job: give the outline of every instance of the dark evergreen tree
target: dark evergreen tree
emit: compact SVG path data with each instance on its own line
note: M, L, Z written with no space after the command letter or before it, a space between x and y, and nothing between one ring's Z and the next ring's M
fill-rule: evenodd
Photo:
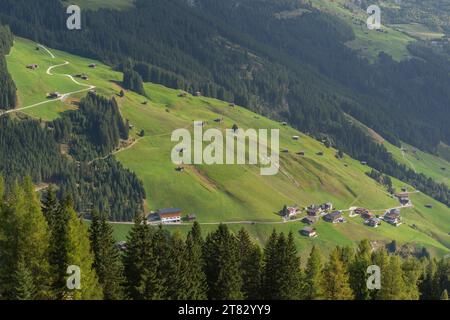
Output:
M241 290L242 286L242 279L240 269L241 263L238 251L238 245L235 236L231 233L226 225L221 224L215 232L207 236L204 247L205 267L205 272L209 289L208 294L209 299L216 300L228 300L232 299L237 300L244 298Z
M104 299L109 300L119 300L124 298L124 284L123 267L119 251L115 244L113 236L113 229L107 222L105 214L101 214L93 211L91 224L89 229L89 233L92 250L94 254L94 262L93 266L98 276L99 282L103 289Z

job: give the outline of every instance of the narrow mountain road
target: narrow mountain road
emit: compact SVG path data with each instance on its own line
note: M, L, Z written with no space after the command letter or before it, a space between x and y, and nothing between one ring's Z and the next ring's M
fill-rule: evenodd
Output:
M0 117L4 115L12 113L21 112L25 110L33 108L49 103L57 101L62 101L68 97L75 94L80 93L91 90L96 88L96 86L86 84L78 82L72 75L66 74L53 74L52 71L55 68L65 66L70 64L70 62L66 61L64 63L51 66L47 69L46 73L51 76L59 76L57 75L68 77L71 81L80 86L87 87L79 90L61 94L61 96L57 98L53 99L47 99L44 101L23 107L0 112ZM52 59L55 59L56 57L51 51L42 45L37 45L42 48L50 55Z

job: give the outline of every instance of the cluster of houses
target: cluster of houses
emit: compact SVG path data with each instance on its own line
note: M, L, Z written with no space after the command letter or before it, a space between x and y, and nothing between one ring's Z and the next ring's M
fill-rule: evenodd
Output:
M377 227L381 224L381 220L394 226L399 226L402 222L401 218L400 209L396 208L390 209L386 211L382 217L376 216L367 209L363 208L355 208L352 213L354 215L359 215L363 219L365 224L371 227Z
M363 219L365 224L371 227L377 228L381 223L381 220L368 210L369 209L363 208L357 208L351 213L354 215L358 215Z

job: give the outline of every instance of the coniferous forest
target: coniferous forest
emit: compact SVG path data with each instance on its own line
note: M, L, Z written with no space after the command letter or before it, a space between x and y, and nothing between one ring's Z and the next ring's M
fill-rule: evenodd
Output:
M8 187L16 180L23 176L29 175L35 183L53 183L58 185L57 193L59 198L64 198L66 194L70 194L73 200L75 210L87 214L95 210L106 212L111 220L129 221L138 213L142 211L145 192L141 182L135 174L126 169L113 157L109 157L110 153L118 147L121 139L128 139L128 128L121 117L114 99L109 100L90 92L79 104L79 109L63 113L61 117L51 122L41 123L36 120L26 119L22 120L4 116L0 118L0 170L6 178ZM66 154L61 153L61 146L66 146L67 150Z
M256 300L284 300L305 299L350 300L448 299L450 264L449 257L438 260L427 257L402 257L390 253L384 248L374 250L368 240L361 241L356 249L348 247L335 247L327 256L314 246L305 262L299 259L292 235L273 232L263 249L258 246L244 229L234 235L225 224L205 236L196 222L186 236L148 225L145 219L137 217L127 242L127 248L120 251L114 242L111 225L107 223L105 214L94 211L89 227L74 209L72 197L68 195L60 202L51 186L39 199L30 178L26 178L5 192L3 181L0 185L0 219L0 298L19 300L48 299L104 299L111 300L122 299L145 300L163 299L176 300ZM366 285L367 267L375 264L381 268L381 289L369 290ZM67 285L67 268L73 265L79 266L81 271L80 290L70 290Z
M14 108L16 104L16 88L14 83L8 71L6 63L5 55L9 53L11 48L13 44L13 36L9 28L4 26L0 25L0 112L1 114L1 109L5 110Z

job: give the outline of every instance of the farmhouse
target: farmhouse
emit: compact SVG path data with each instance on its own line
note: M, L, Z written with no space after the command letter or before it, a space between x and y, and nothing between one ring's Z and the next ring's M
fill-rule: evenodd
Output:
M282 210L281 213L285 219L289 219L296 216L299 212L299 209L297 205L291 205L293 206L288 206L286 211L284 214Z
M401 193L394 194L398 199L401 205L405 206L410 204L409 194L405 192Z
M49 98L53 98L51 99L56 98L60 98L62 95L58 92L53 92L51 93L50 93L46 96Z
M38 65L36 64L30 64L25 67L32 70L34 70L38 68Z
M376 218L371 218L367 220L365 221L367 222L365 222L368 226L376 228L377 227L381 224L381 223L380 219Z
M182 213L182 209L178 208L164 208L166 209L161 209L157 211L157 213L160 219L162 224L169 223L173 223L180 222L181 220Z
M311 225L317 222L318 218L319 217L313 216L307 216L301 220L303 221L301 222Z
M326 221L332 223L337 223L344 222L344 217L343 219L342 212L340 211L334 211L334 212L326 214L323 218Z
M323 204L319 207L324 211L331 211L333 208L333 204L330 202L328 202Z
M198 97L202 96L202 93L199 91L198 91L194 93L194 96Z
M94 63L92 63L87 66L90 68L96 68L96 64Z
M293 138L291 139L295 140L299 140L301 138L299 136L295 135L291 137Z
M321 214L323 211L320 206L314 204L308 207L307 208L307 215L310 216L315 217Z
M287 126L287 122L281 122L281 125L286 126Z
M299 232L303 235L309 237L316 237L317 235L317 233L315 229L310 227L306 227L304 228Z
M385 221L390 224L395 226L399 226L401 223L400 209L391 209L384 214L383 219Z

